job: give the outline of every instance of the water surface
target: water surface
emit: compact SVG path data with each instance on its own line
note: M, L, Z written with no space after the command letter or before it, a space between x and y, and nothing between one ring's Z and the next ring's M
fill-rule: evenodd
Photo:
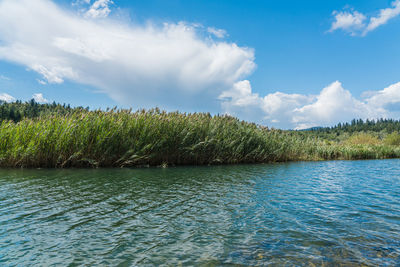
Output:
M162 169L38 170L0 170L0 266L58 266L98 265L115 266L184 266L277 265L375 266L400 266L400 160L382 160L378 161L341 161L256 165L204 167L186 167Z

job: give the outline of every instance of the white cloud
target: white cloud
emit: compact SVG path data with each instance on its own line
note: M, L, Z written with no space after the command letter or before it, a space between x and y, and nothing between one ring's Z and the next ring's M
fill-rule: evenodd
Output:
M227 36L227 32L226 31L222 29L218 29L213 27L208 27L207 30L208 32L218 38L223 38Z
M149 24L145 26L123 23L109 18L95 20L61 9L50 0L0 0L0 60L5 60L25 66L41 75L43 80L49 83L61 83L67 80L91 86L107 94L119 103L136 107L153 107L157 105L163 108L174 109L219 110L218 96L251 73L255 67L253 50L236 44L202 37L195 26L185 23L171 23L160 26Z
M365 26L364 22L366 18L365 15L362 14L356 11L344 11L340 12L334 11L333 14L335 18L335 20L332 24L330 31L334 31L340 29L349 32L353 34L357 33L360 29L364 28Z
M0 93L0 101L11 102L15 100L15 98L10 95L6 93L2 93L1 95Z
M263 113L262 106L262 100L258 94L252 93L251 83L247 80L243 80L245 81L240 81L234 84L232 88L221 93L218 98L221 102L221 106L224 112L231 115L238 115L242 119L252 121L259 117L259 115Z
M390 20L400 15L400 0L396 0L391 3L392 8L381 9L378 15L373 17L369 17L368 23L364 23L368 18L363 14L356 11L344 11L340 12L334 11L333 14L335 19L332 25L330 30L331 32L336 30L341 29L354 35L360 35L364 36L368 33L385 24Z
M54 66L50 68L47 68L46 66L39 64L32 64L30 68L35 71L42 75L44 79L51 83L59 84L64 82L64 81L63 77L67 77L72 78L77 75L76 74L71 67Z
M245 85L243 89L233 88L230 92L225 92L221 95L222 105L225 111L232 115L243 117L252 121L268 125L276 126L281 128L302 129L317 126L330 126L342 122L346 122L352 120L353 118L372 119L392 117L398 117L400 114L400 82L380 91L369 92L369 97L365 99L359 100L353 97L349 91L344 89L341 83L336 81L323 89L318 95L287 94L278 92L262 97L252 92L250 85ZM247 117L250 113L252 117Z
M44 98L42 93L35 93L34 95L33 93L32 99L33 99L38 103L48 103L48 100Z
M109 15L111 11L109 5L113 4L113 1L111 0L97 0L91 5L89 9L86 13L86 17L95 18L105 18ZM87 0L86 3L90 3L90 0Z
M340 82L336 81L322 90L318 96L310 104L294 109L292 121L296 126L296 128L302 128L302 125L307 125L307 127L326 125L333 125L340 121L349 121L354 118L374 118L381 117L383 115L383 110L377 110L363 102L360 101L354 98L348 90L345 90Z
M367 100L369 105L374 106L382 107L386 107L387 105L391 105L395 104L400 103L400 82L395 84L394 84L382 90L375 92L369 92L370 96Z
M224 101L228 100L232 105L241 107L251 105L255 105L259 104L259 98L258 94L253 94L250 82L248 80L244 80L234 84L232 89L222 92L222 93L219 97L219 99Z
M380 26L385 24L391 19L399 15L400 15L400 0L395 0L397 1L392 2L392 8L381 9L378 16L374 17L371 18L369 23L367 27L364 32L364 34L368 33L368 32L373 30Z
M276 92L266 95L263 99L262 108L266 115L265 115L264 119L268 119L275 123L281 123L290 122L292 115L292 111L298 107L302 106L309 103L313 100L314 96L309 96L298 94L287 94L280 92Z

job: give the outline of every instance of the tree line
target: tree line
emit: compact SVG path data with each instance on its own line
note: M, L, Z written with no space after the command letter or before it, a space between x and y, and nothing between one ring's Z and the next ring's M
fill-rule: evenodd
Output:
M56 102L45 104L41 104L37 102L32 98L29 102L23 102L19 100L14 102L10 103L4 101L0 101L0 121L4 121L7 120L11 121L18 122L25 118L31 118L29 119L37 118L42 116L55 115L65 115L69 113L74 110L80 110L85 108L79 107L73 108L69 105L63 104L57 104ZM86 110L90 109L87 106Z

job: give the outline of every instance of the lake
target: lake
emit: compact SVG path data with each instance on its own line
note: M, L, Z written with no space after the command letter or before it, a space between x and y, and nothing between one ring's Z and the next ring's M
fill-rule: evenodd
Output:
M205 266L256 265L345 266L400 266L400 160L378 160L374 161L342 161L286 163L278 164L136 169L56 170L0 170L0 266L56 265L63 266L94 265L117 266Z

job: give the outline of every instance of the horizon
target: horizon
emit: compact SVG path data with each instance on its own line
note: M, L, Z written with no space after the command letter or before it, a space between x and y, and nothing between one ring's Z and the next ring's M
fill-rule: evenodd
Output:
M0 100L11 102L17 99L28 102L31 98L40 103L68 103L72 106L88 106L94 109L116 106L134 110L158 107L163 110L186 112L209 112L213 114L228 114L243 120L278 129L301 129L330 126L356 119L375 119L384 118L398 120L400 116L400 86L397 43L400 39L395 33L400 23L400 0L384 1L337 1L328 4L312 0L303 2L259 1L195 1L168 1L153 0L137 3L124 0L56 0L0 0Z

